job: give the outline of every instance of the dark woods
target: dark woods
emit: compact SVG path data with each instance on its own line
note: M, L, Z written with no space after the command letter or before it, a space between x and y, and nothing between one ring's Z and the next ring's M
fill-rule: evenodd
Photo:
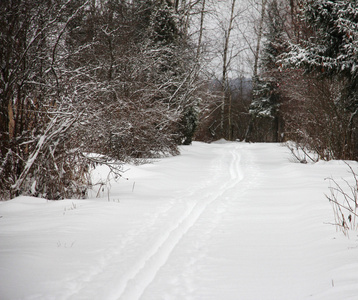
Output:
M272 123L267 128L272 128L276 141L294 141L297 147L315 153L322 159L358 159L358 137L357 133L358 89L357 65L358 61L358 2L349 0L341 1L313 0L293 0L289 1L271 0L267 6L265 40L260 57L261 65L260 73L254 80L253 100L250 111L253 117L251 125L252 129L248 137L255 136L262 131L265 123Z
M178 145L191 143L193 139L207 141L221 139L260 142L276 142L293 141L297 148L316 153L320 159L358 159L358 80L358 14L357 1L265 0L255 2L257 15L252 23L257 44L243 47L238 53L248 48L254 58L252 79L245 74L233 75L235 54L230 47L237 42L234 32L242 17L241 2L230 1L228 25L221 28L223 49L211 49L205 42L205 20L214 10L210 0L190 1L138 0L43 0L35 1L13 0L0 2L0 198L6 199L25 194L54 199L85 196L90 184L90 172L97 164L106 164L117 176L121 176L121 163L128 161L140 162L153 157L178 154ZM216 79L205 70L205 63L216 55L222 59L222 77Z

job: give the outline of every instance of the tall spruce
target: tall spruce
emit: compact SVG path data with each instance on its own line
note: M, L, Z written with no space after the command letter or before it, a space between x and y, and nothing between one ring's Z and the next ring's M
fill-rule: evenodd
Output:
M282 55L282 62L286 67L299 69L303 69L306 73L310 73L325 79L329 78L333 81L339 81L343 86L337 94L336 104L345 110L350 119L345 138L346 144L346 151L345 158L358 159L358 131L357 133L358 98L358 0L352 0L331 1L327 0L304 0L302 3L302 17L311 31L310 38L297 42L291 40L289 52Z
M251 127L249 132L247 138L250 139L250 135L254 140L265 141L279 141L279 108L280 94L279 90L280 76L277 61L279 56L284 50L283 46L285 37L282 12L283 8L280 1L273 0L268 3L267 12L265 19L264 45L261 53L259 62L260 70L258 74L253 79L253 100L250 106L249 111L251 118Z
M283 25L277 1L273 1L268 4L266 23L267 29L266 29L264 46L260 58L260 73L257 78L253 78L255 82L254 87L254 96L253 101L250 107L250 113L256 116L275 118L278 104L278 91L277 86L278 86L277 69L277 59L282 52L283 36Z

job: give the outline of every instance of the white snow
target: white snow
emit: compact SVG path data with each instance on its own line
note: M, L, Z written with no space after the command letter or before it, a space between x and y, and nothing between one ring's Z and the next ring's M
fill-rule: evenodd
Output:
M181 147L181 156L161 159L147 165L133 166L124 174L129 180L112 181L109 187L100 190L100 198L94 198L99 190L94 189L89 200L48 201L24 196L0 204L0 300L28 299L86 299L157 300L161 299L196 300L271 300L318 299L327 300L358 299L358 232L350 232L349 239L328 223L334 222L333 210L324 194L329 192L326 177L345 178L350 181L346 165L339 161L304 165L292 162L288 149L277 144L219 143L207 144L195 142L192 146ZM107 177L106 168L99 168L97 176Z

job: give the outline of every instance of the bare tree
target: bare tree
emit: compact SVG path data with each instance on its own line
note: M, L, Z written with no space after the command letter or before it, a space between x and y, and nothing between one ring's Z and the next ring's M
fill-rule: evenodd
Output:
M178 153L178 146L193 130L186 131L191 125L184 119L192 114L189 109L196 96L196 78L194 70L195 52L191 49L172 7L164 3L151 2L109 1L59 1L55 3L42 0L32 7L25 1L19 0L1 4L1 42L2 60L0 128L1 140L0 188L2 197L7 198L23 193L54 199L66 197L84 197L89 184L89 172L96 163L107 163L119 177L122 162L131 159L140 160L157 155Z
M79 2L72 6L72 1L51 3L47 1L38 1L35 5L31 5L26 1L14 1L1 3L1 59L2 70L1 75L1 109L0 113L1 125L0 131L1 139L0 149L2 161L0 169L1 197L12 197L22 192L37 194L39 186L42 191L42 195L49 198L57 198L58 189L67 189L69 194L78 192L77 187L71 186L74 181L70 179L75 171L77 162L75 159L73 169L69 169L63 173L66 168L65 164L66 158L57 156L58 150L65 147L69 130L73 123L66 116L73 113L68 111L64 114L58 110L62 103L61 89L63 87L57 70L60 62L58 54L64 31L69 20L84 7L85 2ZM44 173L49 163L55 170L58 165L62 165L57 169L59 176L55 177L62 183L57 189L52 176L45 177ZM47 154L45 160L43 154Z

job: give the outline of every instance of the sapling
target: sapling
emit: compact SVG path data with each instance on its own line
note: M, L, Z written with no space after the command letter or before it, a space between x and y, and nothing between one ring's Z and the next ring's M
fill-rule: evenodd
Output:
M332 203L335 219L335 225L342 230L345 235L348 235L348 230L357 230L358 226L357 222L358 212L357 208L358 206L358 174L353 170L352 166L345 162L345 163L349 168L354 180L353 184L342 178L344 184L338 183L333 177L327 178L330 181L331 185L329 188L330 192L330 195L326 195L327 199Z

